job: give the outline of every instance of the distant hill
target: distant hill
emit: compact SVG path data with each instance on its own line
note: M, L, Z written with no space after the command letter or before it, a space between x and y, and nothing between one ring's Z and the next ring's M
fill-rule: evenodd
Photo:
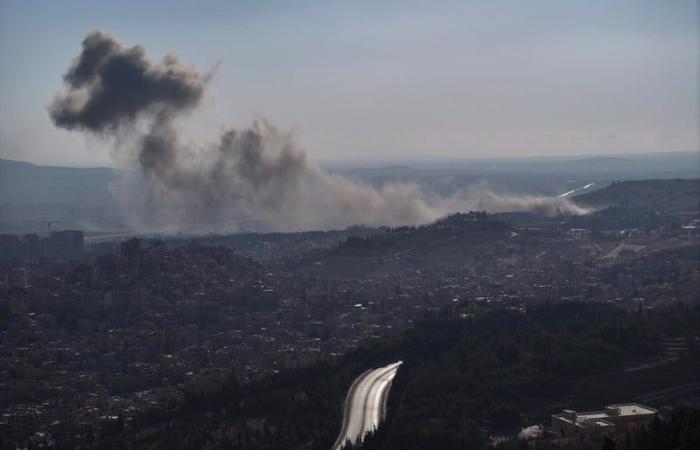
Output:
M334 172L353 178L357 178L376 186L395 181L413 181L430 194L450 196L462 188L485 182L503 191L549 195L556 195L593 182L596 188L607 184L614 179L678 179L654 182L656 187L623 183L613 188L576 196L576 201L589 206L601 207L615 205L650 204L660 210L682 211L697 210L698 182L700 171L697 152L664 154L612 156L584 158L526 158L509 160L445 162L439 165L414 161L410 166L399 161L376 168L346 168ZM58 220L57 229L80 228L89 231L126 231L123 213L110 191L121 178L120 172L110 168L78 168L35 165L31 163L0 159L0 233L46 232L46 220ZM141 189L137 184L128 188ZM635 186L646 186L641 191ZM697 180L683 180L679 178L692 178Z
M613 206L651 208L665 214L684 213L692 213L700 210L700 179L670 179L668 180L639 180L615 182L604 188L588 193L578 195L572 198L578 204L586 207L603 208Z
M46 230L45 220L58 220L57 229L73 228L116 229L122 226L118 215L117 206L109 190L110 184L116 179L117 173L112 168L77 168L33 165L31 163L0 159L0 232L34 232Z
M65 203L68 198L76 202L94 204L104 203L110 199L107 184L115 178L115 171L110 168L99 167L95 168L78 168L35 165L31 163L0 159L0 202L6 204L36 204Z
M577 159L571 162L571 164L575 164L578 168L584 168L604 171L609 170L620 170L622 169L627 170L639 168L646 163L637 159L622 157L599 156L597 157L590 157Z
M512 235L508 224L479 213L457 213L431 224L420 226L409 226L379 229L376 233L363 236L352 236L332 248L309 253L301 260L291 260L289 265L290 269L312 274L326 278L355 278L360 279L398 273L408 270L419 270L438 264L464 260L468 255L503 247L503 241Z

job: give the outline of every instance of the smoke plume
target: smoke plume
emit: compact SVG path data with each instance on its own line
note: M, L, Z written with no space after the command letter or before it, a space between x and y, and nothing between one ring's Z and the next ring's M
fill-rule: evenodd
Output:
M588 209L580 206L574 203L567 198L563 197L551 197L528 194L499 193L483 184L471 188L460 197L467 199L471 210L485 210L491 212L502 212L527 211L549 216L554 216L562 214L571 215L581 215L592 212Z
M174 55L167 55L161 63L153 63L146 58L143 47L137 46L126 48L110 36L100 31L92 31L83 40L83 49L63 78L69 90L57 95L49 108L51 117L57 126L69 129L82 129L97 133L116 132L120 126L132 123L142 116L158 117L166 123L175 114L196 106L202 97L208 75L202 75L192 68L182 66Z
M74 60L64 77L66 89L57 95L49 106L49 113L56 126L71 130L79 130L113 141L117 160L129 161L140 169L146 183L145 193L122 187L118 190L135 228L143 229L172 229L198 231L234 231L240 228L290 231L295 230L339 228L354 224L389 225L425 223L455 211L474 209L494 211L513 210L536 210L581 213L569 200L534 197L501 196L484 189L448 198L425 194L417 185L410 183L390 183L378 188L329 173L307 161L303 150L289 133L282 132L266 121L260 121L243 130L229 129L212 145L191 145L179 134L176 123L186 112L195 110L200 103L211 75L181 64L174 55L167 55L161 63L149 60L141 46L127 47L102 31L92 31L84 38L80 55Z

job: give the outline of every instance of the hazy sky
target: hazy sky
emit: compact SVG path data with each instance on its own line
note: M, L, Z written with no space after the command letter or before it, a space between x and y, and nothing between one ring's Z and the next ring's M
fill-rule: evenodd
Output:
M698 150L698 0L413 2L213 1L121 1L117 2L0 0L0 157L66 165L109 164L107 144L53 127L45 108L62 86L62 77L88 31L100 27L128 45L143 44L151 57L159 60L168 52L176 53L181 61L205 70L221 63L201 111L191 117L186 129L193 141L213 141L224 127L248 125L255 117L266 117L283 129L294 129L312 158L318 160L442 156L476 157Z

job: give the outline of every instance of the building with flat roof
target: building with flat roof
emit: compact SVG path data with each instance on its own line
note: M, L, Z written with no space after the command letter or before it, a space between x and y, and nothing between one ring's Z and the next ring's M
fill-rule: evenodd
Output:
M552 431L558 433L563 437L570 437L589 440L597 440L607 435L612 435L630 429L634 429L649 422L655 417L657 410L637 403L625 403L621 404L614 404L606 406L604 410L598 411L577 412L573 410L564 410L559 414L552 415Z

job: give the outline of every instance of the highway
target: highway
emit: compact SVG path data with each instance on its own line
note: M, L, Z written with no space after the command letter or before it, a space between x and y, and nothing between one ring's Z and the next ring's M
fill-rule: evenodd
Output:
M340 450L346 441L356 442L362 439L366 433L377 428L381 420L383 420L386 413L386 404L390 388L399 366L402 362L401 361L379 368L368 370L355 379L349 390L344 404L343 421L340 433L331 450Z
M568 191L559 195L558 197L561 198L565 198L571 196L572 194L580 192L588 189L594 185L596 183L592 182L590 183L585 185L585 186Z

